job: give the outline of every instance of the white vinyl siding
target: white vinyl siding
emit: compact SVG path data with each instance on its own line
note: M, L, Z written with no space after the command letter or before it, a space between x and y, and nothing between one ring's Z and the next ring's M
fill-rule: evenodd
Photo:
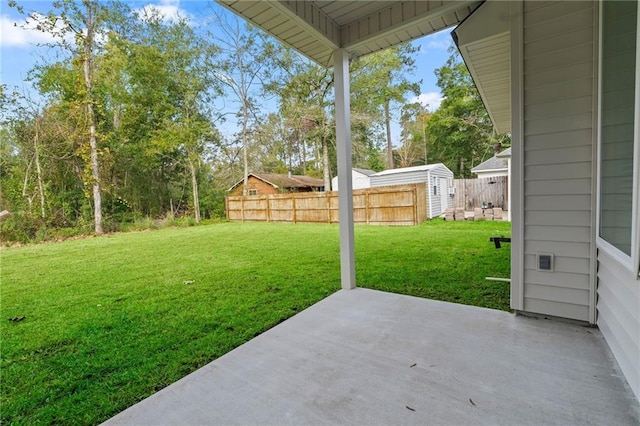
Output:
M427 198L428 208L427 213L429 218L437 217L444 213L446 209L453 206L453 198L449 196L447 200L447 205L443 207L441 197L442 191L448 194L453 182L454 173L441 163L436 164L396 169L383 171L370 176L370 181L371 187L398 185L414 183L426 183ZM434 196L434 181L437 186L437 192Z
M637 276L640 266L640 247L638 202L640 183L640 115L640 93L638 67L640 50L638 29L640 16L637 3L627 2L602 4L601 64L600 169L600 194L598 254L598 276L597 323L636 397L640 398L640 281Z
M523 72L524 92L523 97L524 141L524 240L523 311L589 321L592 296L592 269L593 211L594 199L592 195L593 178L594 96L594 5L589 2L544 2L532 1L524 3L523 32ZM553 272L537 271L536 253L554 253Z
M433 194L433 187L431 190L431 196L429 201L431 208L432 217L436 217L445 213L446 209L453 206L453 198L449 196L447 199L447 205L442 205L442 193L449 194L449 188L452 184L453 174L450 170L443 166L439 167L435 167L429 171L431 178L435 180L437 188L437 194Z
M370 181L368 176L359 172L355 170L352 170L352 190L368 188L370 187ZM332 186L331 191L338 191L338 176L332 178Z
M598 255L599 264L598 269L598 325L614 355L619 365L636 396L640 398L640 284L626 266L620 263L617 258L608 254L606 250L600 249Z

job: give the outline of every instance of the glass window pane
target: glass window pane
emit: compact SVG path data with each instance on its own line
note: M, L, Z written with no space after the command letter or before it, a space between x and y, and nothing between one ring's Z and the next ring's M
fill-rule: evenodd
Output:
M600 218L600 236L626 254L631 255L634 144L635 94L637 12L638 3L634 1L606 1L603 5L602 29L601 146L600 165L601 169Z

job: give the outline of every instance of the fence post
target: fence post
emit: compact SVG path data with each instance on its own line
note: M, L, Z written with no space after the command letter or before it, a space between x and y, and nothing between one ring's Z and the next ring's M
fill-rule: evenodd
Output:
M325 191L326 196L327 214L327 223L331 224L331 220L330 197L330 191Z
M245 218L244 204L245 198L246 197L242 196L241 201L241 221L244 222Z
M266 221L269 222L270 222L270 196L268 193L266 196L265 194L266 208Z
M293 223L297 223L297 211L296 202L296 198L294 193L291 194L292 198L292 202L293 216Z
M370 191L369 189L365 189L365 221L368 226L370 223Z
M416 225L418 224L418 184L413 183L413 191L411 191L411 194L413 198L413 224Z

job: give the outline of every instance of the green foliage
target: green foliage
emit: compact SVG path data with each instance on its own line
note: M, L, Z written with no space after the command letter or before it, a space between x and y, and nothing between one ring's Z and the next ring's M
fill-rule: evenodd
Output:
M329 179L337 174L332 70L315 65L290 49L277 46L254 27L246 27L241 20L221 14L205 27L197 28L184 19L166 20L156 8L133 10L124 2L68 1L53 3L51 13L32 11L14 4L44 31L53 32L56 16L65 22L63 34L76 36L56 38L56 61L39 64L28 76L42 97L34 102L26 96L16 96L1 86L0 207L15 213L11 230L3 231L3 238L34 242L55 234L54 228L76 228L83 233L95 215L94 184L100 185L105 230L118 231L146 217L156 220L171 217L224 218L224 194L249 171L305 174ZM354 167L382 170L390 164L385 154L393 153L393 162L401 167L443 161L460 176L467 176L471 167L490 156L492 143L509 141L494 135L491 124L463 63L453 55L438 72L438 83L445 97L441 109L431 115L418 105L405 105L407 97L418 92L418 85L408 77L414 70L415 51L408 43L351 61L352 160ZM242 131L232 137L223 137L216 127L223 119L218 102L223 93L232 98ZM392 112L402 107L402 146L392 151L387 133ZM98 177L93 175L90 130L92 121L96 127ZM95 38L90 44L82 30L88 11L94 12ZM260 108L273 95L278 105L278 114L261 115ZM89 56L93 83L87 86L83 67ZM94 117L90 119L87 107L91 105Z
M418 103L404 104L401 113L401 123L402 127L401 134L401 146L394 152L395 162L401 167L408 167L429 164L429 122L431 115L426 107Z
M62 48L56 62L39 64L29 75L35 87L44 97L36 103L25 96L8 97L2 92L2 103L14 98L16 106L2 125L8 140L1 148L8 154L0 159L0 182L6 190L0 194L0 206L13 212L16 221L26 220L18 239L36 241L32 216L40 216L49 236L55 227L76 227L84 232L84 225L93 219L93 186L96 181L90 166L89 121L86 106L91 103L95 117L98 165L105 229L118 230L121 223L133 222L137 216L163 217L168 211L177 216L194 215L197 211L205 217L219 215L219 208L212 205L204 207L215 211L196 209L199 185L212 182L212 169L207 161L220 138L214 126L211 101L220 93L204 61L215 53L215 47L208 43L184 20L165 21L157 10L145 9L140 15L122 3L72 2L55 2L51 14L22 10L30 22L38 22L42 31L53 31L53 22L58 15L64 18L63 34L73 34L87 18L85 7L95 7L96 42L100 48L91 52L92 86L89 94L84 80L85 35L77 34L76 40L60 37L55 44ZM5 232L5 238L18 238L18 234Z
M415 63L413 56L416 51L408 42L364 57L352 64L351 102L352 106L352 126L354 130L355 140L362 138L365 146L371 144L370 138L371 122L375 123L377 132L385 132L382 138L387 154L386 166L390 169L395 167L392 156L392 143L390 129L391 111L392 105L405 103L407 94L419 95L419 83L408 81L407 76L415 71Z
M340 286L338 227L330 225L243 223L222 223L218 225L123 234L2 250L2 301L0 315L2 388L0 422L9 424L62 423L97 424L227 352L336 291ZM509 276L509 249L496 250L488 240L490 235L510 233L508 222L460 223L435 220L416 227L355 227L357 282L366 287L508 310L508 284L485 281L485 276ZM20 322L6 320L24 316Z
M413 157L411 145L421 140L428 152L428 163L441 162L448 166L458 178L471 177L471 168L493 155L493 147L497 142L507 146L511 143L509 136L496 134L487 112L470 75L456 50L452 46L447 62L436 70L437 84L441 90L444 98L438 110L426 117L411 116L411 112L405 121L403 154L408 157ZM425 118L427 123L425 127L421 125Z

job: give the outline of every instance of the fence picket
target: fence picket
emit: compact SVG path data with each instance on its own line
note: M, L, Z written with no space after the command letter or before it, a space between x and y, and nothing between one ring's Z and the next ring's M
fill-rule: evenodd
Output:
M495 207L501 207L504 211L508 209L508 176L499 176L499 177L468 179L454 179L455 192L454 197L454 208L461 208L467 211L471 211L475 208L481 208L483 203L490 203Z
M338 192L311 192L309 193L298 193L276 194L257 196L228 196L225 201L228 219L232 221L244 221L289 222L336 223L338 215ZM354 202L354 223L382 225L413 225L418 224L426 220L426 183L412 184L353 190ZM247 211L247 204L252 206L252 214L248 218ZM266 203L255 203L258 197Z

